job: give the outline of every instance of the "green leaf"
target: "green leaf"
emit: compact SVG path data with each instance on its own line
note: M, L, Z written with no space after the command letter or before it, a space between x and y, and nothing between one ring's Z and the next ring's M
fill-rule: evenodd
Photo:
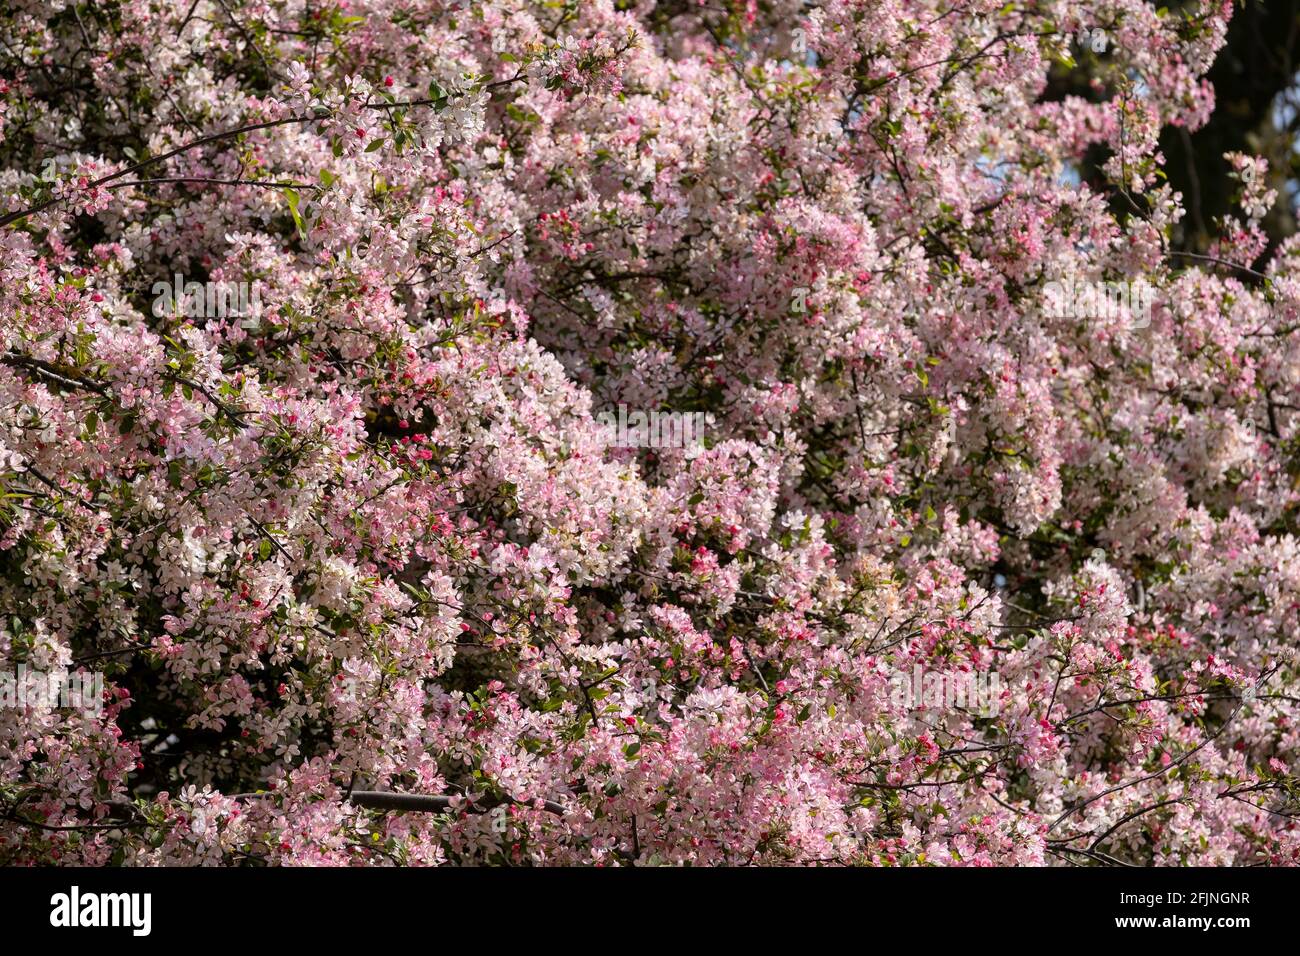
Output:
M303 220L299 211L300 195L296 190L287 187L284 192L292 216L300 236L305 238L305 232Z

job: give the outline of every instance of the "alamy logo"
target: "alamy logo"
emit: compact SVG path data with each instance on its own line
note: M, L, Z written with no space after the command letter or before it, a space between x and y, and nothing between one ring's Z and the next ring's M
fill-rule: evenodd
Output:
M78 886L74 885L69 893L59 893L51 896L50 926L63 928L90 927L130 927L136 937L149 936L151 929L151 893L81 893Z
M1151 285L1140 279L1132 282L1101 282L1079 281L1072 277L1067 277L1061 281L1054 280L1044 283L1043 308L1048 317L1087 319L1092 318L1119 319L1127 314L1134 329L1148 328L1155 291Z
M1105 53L1110 43L1110 39L1105 30L1099 27L1081 27L1076 34L1077 43L1081 49L1089 49L1094 53Z
M180 314L190 318L218 318L237 317L245 320L240 323L243 328L257 328L262 305L258 283L238 282L183 282L183 276L176 272L173 283L162 281L155 283L151 290L155 296L152 313L157 317Z
M648 413L640 411L629 412L626 405L619 404L617 414L608 411L598 414L597 419L606 432L608 445L620 448L680 448L685 450L688 459L696 456L703 448L705 425L711 423L712 416L702 412L681 413L652 411Z
M77 710L88 716L99 716L103 710L104 683L102 672L68 672L46 673L36 670L29 670L25 664L19 664L15 673L0 673L0 708L23 708L30 706L42 709L60 709Z
M1000 709L1002 685L998 673L973 671L945 672L926 671L919 665L915 665L911 672L897 671L891 677L891 703L900 710L968 710L985 717L995 716Z

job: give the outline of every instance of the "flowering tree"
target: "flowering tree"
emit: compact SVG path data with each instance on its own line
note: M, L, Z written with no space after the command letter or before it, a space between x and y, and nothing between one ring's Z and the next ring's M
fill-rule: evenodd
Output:
M1263 161L1230 155L1241 203L1206 256L1177 256L1169 240L1183 201L1162 180L1161 129L1205 124L1215 101L1204 76L1224 39L1230 3L1033 0L673 0L335 0L10 0L0 12L0 654L7 671L104 674L103 709L27 701L0 708L0 861L16 863L499 863L1236 864L1296 862L1300 607L1300 290L1291 241L1262 263ZM622 447L599 417L616 407L710 415L701 447ZM943 706L897 689L912 674L997 676L995 699ZM225 283L251 287L255 306L226 311L210 290ZM1050 96L1051 77L1084 77L1089 95Z

